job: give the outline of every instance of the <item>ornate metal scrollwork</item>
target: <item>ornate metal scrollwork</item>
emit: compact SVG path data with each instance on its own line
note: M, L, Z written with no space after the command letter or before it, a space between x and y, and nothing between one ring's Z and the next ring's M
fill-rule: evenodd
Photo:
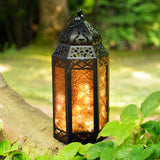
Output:
M84 46L71 46L69 56L68 54L68 58L73 59L82 58L86 57L84 58L95 58L96 56L92 46L86 46L88 45Z
M87 22L86 20L81 19L79 20L75 20L71 21L71 22L66 28L60 35L59 40L61 44L78 45L88 45L88 44L92 45L101 43L101 37L98 31Z
M93 44L96 44L101 43L101 37L98 31L93 27L86 21L84 21L85 24L90 32L91 36L92 34L93 40Z
M54 56L63 57L61 58L67 57L69 50L70 46L69 48L69 45L66 45L62 44L64 45L60 44L59 44L54 53Z
M101 56L108 55L108 53L104 46L100 43L101 44L98 44L94 45L94 49L97 57Z

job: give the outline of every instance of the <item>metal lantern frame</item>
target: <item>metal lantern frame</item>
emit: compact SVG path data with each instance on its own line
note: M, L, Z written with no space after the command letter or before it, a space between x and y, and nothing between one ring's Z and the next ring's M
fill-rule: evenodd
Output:
M105 99L106 111L107 116L105 121L108 122L109 120L109 101L108 74L109 76L108 69L108 53L102 44L101 39L99 32L88 23L84 18L84 16L81 10L78 10L76 14L72 15L67 24L69 24L64 31L60 34L59 43L58 47L57 47L52 56L52 68L53 90L53 121L54 137L60 141L66 144L76 141L84 144L89 142L94 143L100 130L100 126L99 122L100 118L99 109L99 78L98 73L101 66L106 66L106 71L104 76L106 77L105 83L106 89L105 95L107 98ZM72 70L78 71L85 70L92 71L93 75L93 118L94 128L92 132L73 132L72 107L72 77ZM56 112L55 107L56 100L55 86L58 82L55 85L55 67L61 68L64 72L64 76L65 85L64 83L65 91L65 103L66 129L65 131L60 128L56 127L55 116Z

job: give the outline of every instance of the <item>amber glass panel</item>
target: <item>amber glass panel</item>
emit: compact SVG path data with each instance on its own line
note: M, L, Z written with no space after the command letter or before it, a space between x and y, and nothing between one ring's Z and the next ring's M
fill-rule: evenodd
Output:
M99 66L99 73L98 71L99 75L99 129L101 130L104 126L106 123L108 119L108 112L107 114L108 110L107 112L108 104L108 77L107 79L108 73L108 69L107 65L102 65L104 66Z
M73 133L78 132L92 132L94 129L94 119L93 96L93 70L86 69L88 70L72 70L71 73L72 94L72 125Z
M54 67L54 96L55 112L55 127L60 129L64 131L66 131L66 117L65 100L65 69L63 68L58 67Z

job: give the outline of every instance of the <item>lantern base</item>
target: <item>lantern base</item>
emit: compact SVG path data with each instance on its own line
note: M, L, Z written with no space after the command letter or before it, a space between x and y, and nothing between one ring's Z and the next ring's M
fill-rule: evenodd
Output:
M61 142L65 144L68 144L72 142L79 142L83 144L90 143L95 143L103 140L106 138L101 137L103 138L100 138L97 140L98 133L96 134L92 132L93 133L84 132L76 133L72 133L72 134L71 138L67 138L70 137L66 134L68 133L57 128L55 128L54 133L54 138L58 139Z

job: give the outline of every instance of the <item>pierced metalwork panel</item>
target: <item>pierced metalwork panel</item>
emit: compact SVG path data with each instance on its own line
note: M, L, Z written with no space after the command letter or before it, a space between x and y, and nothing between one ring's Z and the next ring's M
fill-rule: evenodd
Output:
M104 127L108 120L108 104L109 100L108 93L109 92L108 89L108 57L102 57L104 58L99 58L98 61L98 85L99 101L99 128L100 130Z
M54 133L55 137L61 141L65 143L67 139L66 132L63 131L57 128L55 128Z
M68 41L68 37L71 31L71 29L67 28L65 28L60 34L59 39L59 43L62 44L69 44Z
M88 29L85 24L84 22L81 23L77 25L77 26L72 29L72 32L69 38L71 46L72 44L75 45L85 45L85 44L89 45L90 44L91 46L92 42L92 37L88 30Z
M66 112L65 95L65 69L63 68L58 67L54 66L54 84L53 88L54 92L54 105L55 127L60 129L64 131L66 131Z
M83 22L86 24L87 28L92 36L93 38L93 44L97 44L101 43L101 37L98 31L86 21Z
M100 66L107 65L109 63L109 59L108 56L103 56L105 57L98 58L98 65Z
M82 22L80 23L74 27L72 29L69 25L63 32L61 32L59 39L59 43L73 45L89 45L89 44L91 45L93 41L93 39L84 22ZM76 20L75 22L77 23Z
M93 69L93 60L72 60L71 63L71 69Z
M62 67L60 68L65 68L65 59L60 59L56 57L53 56L53 66Z
M59 44L55 51L54 50L53 56L58 56L59 57L66 58L68 54L70 46L68 45L63 44Z
M94 133L73 133L73 143L74 141L77 142L81 142L83 144L90 143L88 142L93 143L96 141L97 134L96 136Z
M93 70L71 70L71 82L72 108L72 129L73 133L78 132L93 132L94 128L94 113L93 94L94 94L93 89Z
M108 53L104 46L100 43L101 44L97 44L93 46L95 51L95 53L97 56L98 57L108 55Z
M68 59L75 59L79 58L77 59L83 58L87 59L87 58L91 59L92 58L96 58L96 56L94 50L92 46L71 46L70 49L69 56L68 54Z

